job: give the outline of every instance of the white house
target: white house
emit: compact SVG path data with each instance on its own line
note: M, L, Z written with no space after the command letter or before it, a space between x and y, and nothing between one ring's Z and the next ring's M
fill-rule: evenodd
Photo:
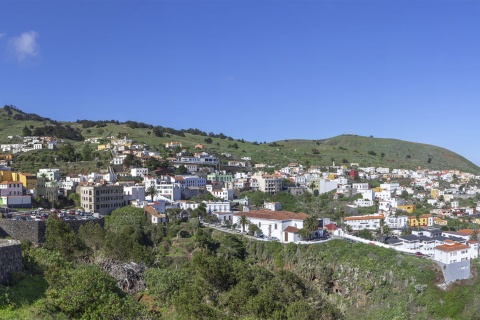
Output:
M206 202L206 209L207 213L226 212L230 212L231 210L231 203L227 201L218 201L216 202Z
M384 216L385 215L382 214L378 215L374 215L356 216L346 217L343 219L345 224L351 227L353 231L363 230L366 229L370 230L374 230L380 227L380 222L383 218L384 220Z
M434 260L438 261L445 264L449 264L457 262L469 260L470 258L470 254L469 250L473 249L468 245L459 243L455 241L449 240L445 240L443 245L436 246L434 250Z
M279 202L264 202L264 208L267 210L276 211L280 211L281 209L281 203Z
M243 229L239 222L241 217L244 215L251 223L256 225L264 235L270 237L276 237L283 243L295 242L299 240L298 231L303 228L303 221L310 216L304 213L296 213L284 211L277 211L262 210L258 211L246 211L235 213L233 216L234 223L236 223L238 229Z
M144 212L145 214L148 218L151 223L155 224L162 223L167 221L167 218L165 214L162 214L158 212L157 211L154 207L148 205L144 207Z
M232 223L233 221L233 212L229 211L225 212L214 212L213 215L217 217L221 224L224 225L228 223Z
M185 200L177 200L179 201L175 201L175 203L179 204L180 208L183 210L189 210L187 209L193 210L197 209L199 207L200 203L193 202Z
M131 176L134 177L143 177L148 174L148 168L131 168Z
M143 185L134 185L132 186L124 186L124 199L128 202L132 201L133 200L145 200L145 186Z

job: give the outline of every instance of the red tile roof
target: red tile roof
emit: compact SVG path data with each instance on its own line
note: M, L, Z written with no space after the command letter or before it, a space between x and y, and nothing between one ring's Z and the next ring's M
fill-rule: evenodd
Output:
M295 227L291 226L289 226L285 228L284 231L284 232L293 233L298 233L299 231L299 229Z
M435 249L446 252L450 252L468 249L471 248L467 245L466 245L458 243L453 243L455 244L446 244L437 246Z
M167 217L163 214L158 213L152 206L145 206L144 209L144 211L148 214L152 216L154 216L158 218L163 218Z

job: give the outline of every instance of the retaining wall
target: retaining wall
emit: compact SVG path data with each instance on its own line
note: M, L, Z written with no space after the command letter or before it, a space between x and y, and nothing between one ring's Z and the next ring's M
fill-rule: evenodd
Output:
M8 284L10 281L12 271L13 272L22 272L22 261L21 246L20 241L16 240L10 240L0 239L0 284Z
M4 219L0 219L0 237L10 237L17 240L24 241L30 241L33 243L44 243L45 241L46 221L32 221L20 220ZM101 219L91 220L67 220L63 222L69 225L76 233L82 224L83 225L91 221L98 223L103 227L104 223L104 219L102 217Z

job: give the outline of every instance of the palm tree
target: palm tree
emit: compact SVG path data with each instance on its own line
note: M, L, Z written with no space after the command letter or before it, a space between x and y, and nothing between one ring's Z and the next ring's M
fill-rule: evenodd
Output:
M317 214L313 214L304 220L303 224L303 228L307 230L310 234L309 238L311 237L311 233L316 230L318 229L318 216Z
M157 194L158 196L158 191L155 186L156 185L150 185L152 186L148 187L146 191L145 190L146 196L150 196L151 197L151 201L153 201L154 198Z
M245 232L245 226L250 223L250 222L245 215L241 215L239 220L238 222L242 227L242 232Z

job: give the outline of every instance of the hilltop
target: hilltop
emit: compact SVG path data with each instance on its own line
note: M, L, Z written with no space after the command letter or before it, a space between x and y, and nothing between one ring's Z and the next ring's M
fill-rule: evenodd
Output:
M34 114L28 114L12 106L6 106L0 109L0 143L10 143L8 136L22 135L26 133L51 135L77 143L81 143L84 139L96 137L119 136L127 136L135 142L145 144L158 151L164 151L163 144L167 142L178 141L182 142L183 147L193 150L196 144L203 144L206 151L220 156L224 153L230 153L235 160L246 156L251 157L254 163L265 163L277 166L283 166L291 162L297 162L307 165L332 165L333 161L336 165L358 163L360 167L374 166L414 169L418 167L434 169L454 169L470 172L480 172L480 168L465 158L447 149L431 145L411 142L394 139L378 138L353 135L342 135L326 139L307 140L301 139L284 140L269 142L246 141L240 138L232 138L221 133L217 134L196 129L175 129L133 121L121 122L114 120L99 121L85 120L78 120L74 122L57 121Z

